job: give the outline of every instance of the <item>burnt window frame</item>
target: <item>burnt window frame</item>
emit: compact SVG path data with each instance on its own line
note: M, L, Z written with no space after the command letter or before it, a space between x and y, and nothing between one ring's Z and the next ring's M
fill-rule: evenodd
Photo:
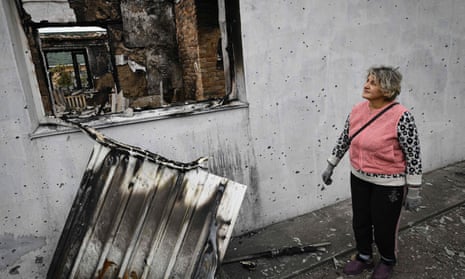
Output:
M46 118L55 117L61 118L63 114L57 111L59 106L54 98L56 98L49 64L47 54L54 52L68 52L73 57L73 53L77 53L82 54L86 65L87 82L87 86L84 88L78 84L75 88L73 85L73 91L96 91L94 77L103 69L98 69L97 64L92 67L89 58L89 52L92 48L94 52L98 50L100 54L104 48L105 59L105 72L113 69L114 64L111 60L112 56L108 39L108 31L106 26L91 23L83 24L66 23L66 24L41 22L36 24L31 24L32 33L37 46L36 51L38 51L38 63L34 63L34 67L45 77L46 86L42 86L42 90L39 89L41 97L45 94L48 98L48 102L49 110L45 108L44 98L42 98L43 109L45 114L43 123L50 120ZM76 74L76 64L79 63L72 58L73 70L74 75L80 77L80 72ZM53 31L40 31L51 27ZM66 110L67 113L76 111ZM76 27L82 30L74 30ZM113 83L113 87L116 87L116 83Z
M49 61L48 54L51 53L69 52L71 56L73 68L74 76L74 80L76 81L76 85L75 89L88 89L93 87L92 74L89 67L89 62L88 55L86 49L82 48L76 48L74 49L65 49L47 50L43 51L44 55L44 64L45 62L47 72L50 72L51 67ZM87 86L83 88L83 84L80 72L80 66L79 61L77 61L76 55L83 55L83 58L85 65L87 77ZM48 76L51 89L53 90L53 82L50 80L52 76Z
M241 29L239 1L234 1L220 0L218 2L220 6L218 18L220 21L223 14L224 18L221 32L223 54L226 49L227 55L223 55L223 59L229 59L233 62L223 72L231 77L231 81L225 84L228 88L223 98L214 102L212 100L200 101L195 100L194 102L178 105L178 104L167 106L154 108L143 112L144 116L122 119L115 121L109 121L103 116L101 121L90 121L90 125L96 127L105 127L123 125L130 123L134 123L169 118L172 116L177 117L181 115L190 115L200 113L208 113L214 111L248 107L245 92L245 80L244 63L242 51ZM41 106L43 110L38 110L39 127L31 134L31 138L46 136L50 134L59 134L69 132L67 131L49 131L49 127L43 126L46 129L41 129L42 124L48 125L53 119L54 115L47 115L43 101L37 92L32 92L40 97L33 97L35 105ZM39 27L62 26L86 26L82 23L70 24L52 24L40 22L32 25L35 33ZM113 53L112 58L112 66L116 65L114 59L115 57ZM45 65L43 60L43 67L47 70L49 65ZM233 13L229 12L228 9L234 9ZM115 80L117 88L119 81ZM95 26L96 24L90 22L90 25ZM52 95L49 88L48 95ZM21 22L25 19L18 18ZM43 54L42 50L38 51Z

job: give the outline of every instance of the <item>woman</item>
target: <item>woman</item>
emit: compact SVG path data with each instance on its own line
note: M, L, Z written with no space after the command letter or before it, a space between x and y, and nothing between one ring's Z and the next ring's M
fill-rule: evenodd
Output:
M374 267L372 255L372 244L374 240L380 255L380 260L373 272L372 279L390 278L396 261L396 249L398 226L402 205L411 210L417 208L421 201L419 194L422 174L419 139L413 116L405 107L394 102L396 98L400 93L402 76L397 69L382 66L369 68L362 96L366 100L354 106L346 121L344 129L328 161L328 165L322 176L325 184L330 184L333 171L348 149L349 150L351 169L351 187L353 218L353 227L357 252L355 258L344 266L343 272L348 275L355 275ZM383 110L385 110L380 116L359 132L357 131Z

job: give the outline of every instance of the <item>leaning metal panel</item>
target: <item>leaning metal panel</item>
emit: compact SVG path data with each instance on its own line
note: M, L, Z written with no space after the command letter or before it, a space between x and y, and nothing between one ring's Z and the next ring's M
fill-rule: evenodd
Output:
M245 186L212 174L200 168L177 168L130 149L107 144L96 143L63 230L48 273L49 278L212 278L224 255L246 190Z

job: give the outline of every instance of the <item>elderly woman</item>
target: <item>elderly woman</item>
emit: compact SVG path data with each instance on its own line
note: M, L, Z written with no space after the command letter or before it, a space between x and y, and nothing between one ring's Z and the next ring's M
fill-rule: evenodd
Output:
M396 250L398 227L402 205L409 210L416 209L421 201L419 194L422 172L419 140L416 126L412 114L403 106L394 101L400 93L402 76L397 69L382 66L369 68L362 95L365 101L355 105L346 121L344 129L328 160L328 165L322 176L325 184L330 184L333 171L348 149L349 150L351 169L351 188L353 219L353 229L355 238L357 253L353 260L347 263L343 270L346 275L355 275L374 267L372 244L374 239L381 259L373 271L372 279L390 278L396 261Z

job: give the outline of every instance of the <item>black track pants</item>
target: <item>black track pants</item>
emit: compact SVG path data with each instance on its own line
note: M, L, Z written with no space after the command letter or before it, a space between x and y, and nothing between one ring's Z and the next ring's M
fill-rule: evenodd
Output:
M357 251L362 254L372 255L372 247L373 239L376 244L380 255L385 259L392 260L394 264L396 260L397 239L398 227L404 197L407 188L403 186L382 186L364 181L351 174L351 187L353 218L353 227Z

